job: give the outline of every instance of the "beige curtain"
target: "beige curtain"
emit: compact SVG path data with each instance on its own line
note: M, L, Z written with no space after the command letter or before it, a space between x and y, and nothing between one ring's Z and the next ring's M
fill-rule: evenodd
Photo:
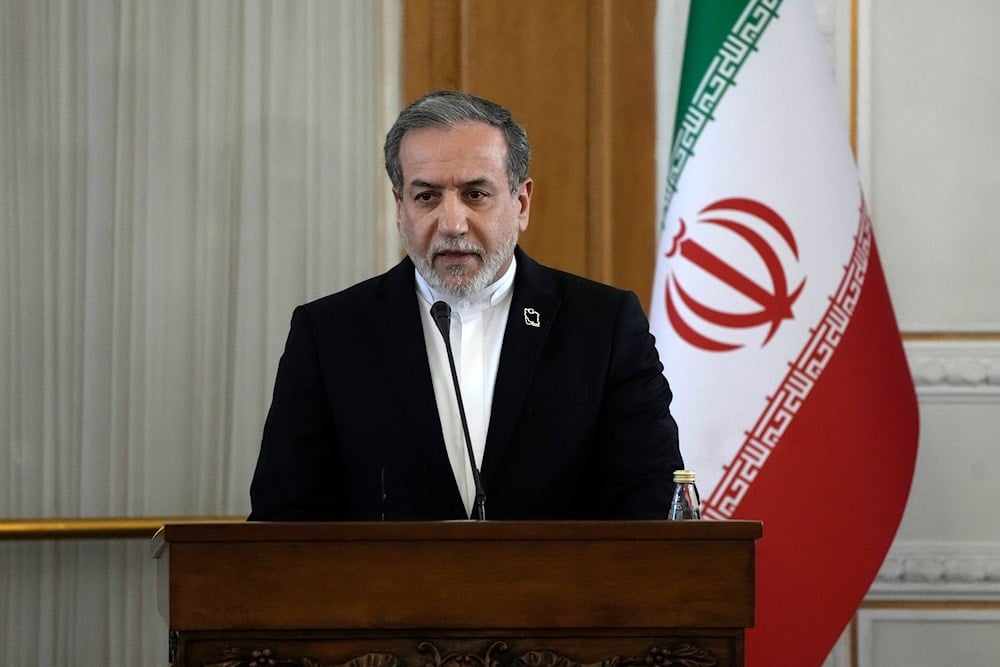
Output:
M293 305L351 284L395 262L398 252L380 156L381 139L398 106L398 4L393 0L254 2L218 1L0 0L0 450L0 518L246 514L249 484L274 375ZM0 664L166 664L167 626L156 610L155 567L147 544L141 541L0 542Z

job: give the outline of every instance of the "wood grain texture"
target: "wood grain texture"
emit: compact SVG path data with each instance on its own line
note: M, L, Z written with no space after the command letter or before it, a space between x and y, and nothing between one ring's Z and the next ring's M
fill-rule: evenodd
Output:
M664 652L700 651L713 656L714 664L740 664L744 630L754 622L754 543L763 533L758 522L472 522L296 524L280 523L167 524L155 541L168 619L182 664L191 664L184 655L199 655L199 663L248 664L255 651L278 651L316 664L320 657L341 665L360 657L370 666L389 653L395 666L435 663L426 654L428 642L449 655L503 653L507 662L530 654L530 661L552 662L556 651L566 666L612 660L637 666L664 659Z

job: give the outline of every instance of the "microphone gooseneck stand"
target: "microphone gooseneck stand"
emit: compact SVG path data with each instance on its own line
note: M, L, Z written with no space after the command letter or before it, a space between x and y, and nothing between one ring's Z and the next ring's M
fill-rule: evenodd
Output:
M437 301L431 306L430 313L444 340L455 393L463 429L464 437L475 486L475 498L472 511L472 518L478 520L485 520L485 492L475 457L470 435L450 339L450 323L451 309L449 305L442 301Z

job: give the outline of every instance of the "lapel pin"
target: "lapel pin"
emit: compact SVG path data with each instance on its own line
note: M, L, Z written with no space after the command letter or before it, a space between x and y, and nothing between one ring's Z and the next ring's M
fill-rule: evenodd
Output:
M524 309L524 318L525 324L534 327L540 327L540 313L533 308L529 307Z

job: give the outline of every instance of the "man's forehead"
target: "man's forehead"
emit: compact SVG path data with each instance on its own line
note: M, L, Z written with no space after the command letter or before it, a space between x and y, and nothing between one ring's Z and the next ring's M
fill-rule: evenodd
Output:
M484 123L468 123L449 128L441 127L430 127L411 130L403 138L400 149L400 161L406 186L456 184L469 185L474 183L501 185L500 180L506 181L507 147L505 137L499 129Z
M415 152L436 152L443 157L455 157L463 155L494 155L499 152L506 160L507 146L505 137L500 129L485 123L471 122L450 126L434 126L412 129L403 136L400 146L401 159L412 157Z

